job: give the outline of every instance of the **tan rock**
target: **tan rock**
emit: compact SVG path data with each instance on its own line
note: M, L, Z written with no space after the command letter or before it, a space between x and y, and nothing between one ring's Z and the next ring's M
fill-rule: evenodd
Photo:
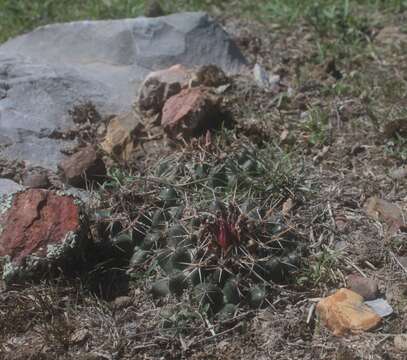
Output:
M283 204L282 208L282 212L284 215L288 215L290 213L294 206L294 203L292 198L288 198Z
M117 116L110 120L107 128L107 132L104 140L101 144L102 149L111 156L120 160L127 161L134 150L136 146L136 136L141 126L141 120L133 113L126 113Z
M220 118L220 106L221 98L209 92L207 88L199 86L195 88L190 88L183 90L178 94L168 99L164 106L162 114L161 124L166 132L170 137L177 138L181 137L186 138L202 134L204 131L217 125Z
M379 325L381 321L381 317L379 316L363 303L363 297L354 292L344 288L339 290L334 294L323 299L317 304L317 312L322 322L326 327L332 331L335 336L342 336L349 332L356 333L373 329Z

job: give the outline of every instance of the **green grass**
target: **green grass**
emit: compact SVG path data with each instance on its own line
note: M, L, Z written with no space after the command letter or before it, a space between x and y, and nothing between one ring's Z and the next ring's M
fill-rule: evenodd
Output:
M315 28L319 34L324 35L334 33L346 37L359 36L365 27L367 18L361 15L358 10L361 6L370 13L377 11L400 11L407 6L407 0L361 0L357 1L343 0L301 0L264 0L256 2L249 0L231 0L227 1L211 0L178 0L170 2L162 2L164 9L168 12L187 10L211 10L215 7L221 10L242 14L266 21L272 21L284 24L294 24L299 18L303 18ZM133 17L143 14L145 0L5 0L0 0L0 43L11 37L48 23L88 19L102 19Z
M145 0L37 0L0 0L0 43L13 36L30 30L38 26L56 22L62 22L89 19L110 19L135 17L143 14ZM199 2L186 0L172 2L163 6L166 11L171 12L177 10L194 10L199 8Z

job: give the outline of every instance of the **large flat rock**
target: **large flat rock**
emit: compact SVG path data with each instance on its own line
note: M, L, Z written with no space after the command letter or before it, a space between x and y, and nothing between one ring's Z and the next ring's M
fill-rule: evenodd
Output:
M23 160L30 164L55 170L58 163L64 156L61 150L74 146L76 140L64 140L55 134L73 126L69 111L73 106L90 100L102 115L115 114L129 111L143 79L150 71L165 68L178 63L188 66L215 64L228 73L238 73L247 62L224 30L205 13L182 13L157 18L144 18L102 21L85 21L45 26L11 40L0 46L0 156L12 160Z

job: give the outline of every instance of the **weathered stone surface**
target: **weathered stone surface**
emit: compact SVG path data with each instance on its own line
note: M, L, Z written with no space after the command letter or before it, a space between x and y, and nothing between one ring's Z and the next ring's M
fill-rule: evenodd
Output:
M178 94L167 100L164 106L162 113L161 125L170 137L176 138L180 137L187 138L198 134L209 128L216 126L220 117L220 107L221 98L212 94L204 87L197 87L183 90Z
M104 179L106 172L105 164L93 146L87 146L61 162L59 165L61 171L64 178L68 184L77 187L82 187L86 186L87 182L94 181L99 182Z
M58 194L47 190L37 189L31 189L3 198L0 202L0 257L7 259L3 271L3 277L6 282L11 283L37 278L52 269L54 265L63 266L63 264L79 257L81 250L85 244L87 231L79 205L73 197Z
M122 114L110 120L105 138L101 145L102 149L111 156L120 160L127 161L136 146L138 129L141 127L141 121L135 113L130 112L128 113Z
M364 277L360 275L356 274L350 274L346 279L348 288L361 296L366 300L373 300L377 298L379 293L378 284L376 280Z
M2 196L6 196L19 191L23 189L23 187L17 183L13 181L8 179L0 178L0 201Z
M22 182L25 187L30 188L45 188L43 189L49 188L50 184L50 183L47 172L45 169L37 168L33 168L31 169L27 169L24 173L22 177Z
M149 72L178 64L189 67L213 63L228 73L238 73L247 62L223 29L204 13L183 13L156 18L141 17L133 19L98 21L85 21L45 26L11 40L0 46L0 146L0 156L10 160L25 160L32 166L41 166L55 171L58 163L66 157L60 151L78 145L76 140L59 135L74 126L74 122L69 112L77 103L92 102L101 116L124 113L130 110L141 83Z
M148 75L141 87L138 102L139 107L142 112L147 112L153 114L159 113L162 109L166 100L172 96L180 92L182 88L186 87L192 78L192 71L188 70L185 66L178 64L169 68L153 72Z
M373 329L379 325L382 318L367 306L363 304L363 298L353 291L346 289L339 289L336 293L321 300L317 306L317 312L321 320L325 325L328 328L337 336L342 336L349 332L356 333Z

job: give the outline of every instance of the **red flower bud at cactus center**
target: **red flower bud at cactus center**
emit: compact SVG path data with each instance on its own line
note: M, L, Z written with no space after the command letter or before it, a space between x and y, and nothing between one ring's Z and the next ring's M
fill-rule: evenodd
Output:
M228 249L230 245L237 242L238 240L237 232L235 226L232 224L227 223L223 218L219 222L217 237L217 242L219 245L223 250L227 250Z

